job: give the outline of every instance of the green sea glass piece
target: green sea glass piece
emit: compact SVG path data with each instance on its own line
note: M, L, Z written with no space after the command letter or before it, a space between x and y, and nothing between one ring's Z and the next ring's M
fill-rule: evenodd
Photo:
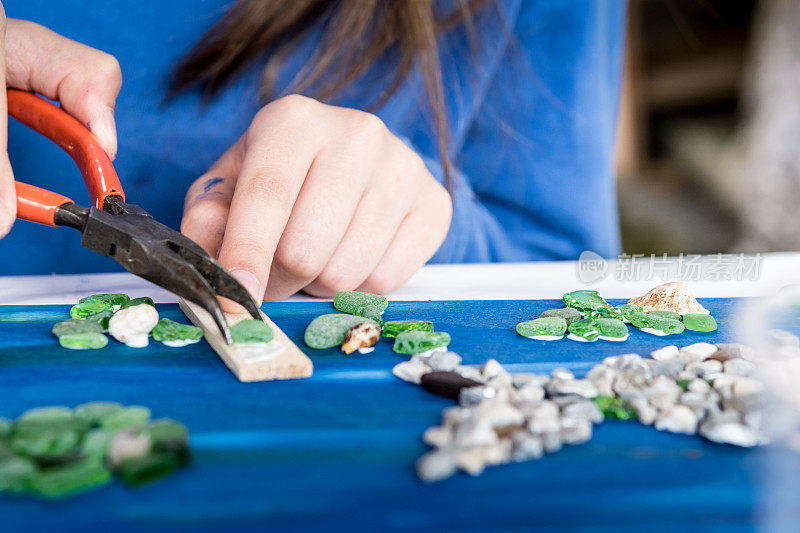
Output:
M335 294L333 300L333 304L336 309L341 312L355 315L362 316L366 309L372 308L380 314L388 307L388 301L384 296L360 291L342 291Z
M81 455L87 459L92 459L100 463L104 463L112 438L112 434L106 431L99 429L95 429L88 432L82 441L80 451Z
M378 325L373 321L363 317L347 314L333 313L319 316L312 321L306 329L304 336L305 344L311 348L318 349L323 349L338 346L344 342L346 334L352 327L366 322Z
M393 348L393 352L404 354L414 354L449 345L451 339L449 334L444 332L430 332L417 330L401 333L395 337Z
M683 316L683 323L688 330L702 332L707 332L714 331L718 328L717 323L713 316L706 314L687 314Z
M384 323L382 316L382 310L376 307L369 307L362 309L359 313L355 313L355 315L370 319L378 324L379 328L383 329Z
M100 328L103 333L107 333L110 319L113 316L114 312L111 308L89 317L83 320L89 321L93 321L99 324Z
M681 321L641 312L637 312L631 315L630 321L636 328L647 328L657 330L667 334L678 334L684 332L684 325Z
M630 317L637 312L643 312L643 307L635 304L625 303L627 304L621 304L615 307L615 309L619 310L622 315L624 319L630 321Z
M691 380L687 379L678 379L677 381L676 379L676 383L684 392L688 391L689 383L690 385Z
M600 332L596 326L595 319L588 317L571 323L567 328L570 333L576 336L584 339L588 341L594 341L599 337Z
M594 290L579 290L564 294L563 299L567 307L571 307L583 312L587 312L612 307Z
M17 455L31 459L41 466L46 467L66 463L74 460L79 457L78 449L82 436L78 431L72 430L62 431L44 432L27 435L19 435L12 438L11 443L12 448Z
M160 419L152 422L140 431L140 434L147 435L152 443L154 450L160 452L168 452L176 454L183 459L188 458L189 447L188 434L187 428L182 424L170 419Z
M615 318L595 318L595 326L599 331L600 336L614 338L622 338L628 336L628 329L623 321Z
M606 419L623 421L630 420L635 420L637 416L635 409L626 401L620 398L607 396L598 396L593 399L595 403Z
M100 324L93 320L77 319L71 319L56 323L51 330L53 334L59 337L67 335L73 335L93 333L100 333L102 332Z
M70 310L70 317L74 319L82 319L102 312L112 308L112 304L101 300L90 300L74 305Z
M79 405L74 409L74 416L79 419L85 421L90 427L98 427L103 417L123 410L124 406L117 402L101 402L99 401L86 403Z
M31 481L37 472L37 467L33 462L27 459L19 457L9 457L0 461L0 493L6 492L11 493L20 493L25 492L29 489Z
M111 305L120 305L130 300L129 296L127 294L117 293L101 293L88 296L80 299L78 303L83 303L94 300L98 300L107 303Z
M62 347L70 349L97 349L105 347L108 343L108 338L103 333L88 333L86 334L64 335L59 337L59 343Z
M15 422L13 433L16 435L28 435L36 433L45 432L75 430L85 430L87 426L85 422L77 418L72 410L66 407L60 406L45 406L31 409L23 413Z
M102 465L92 460L85 460L41 471L34 475L30 483L31 490L41 496L48 498L59 498L90 489L109 482L111 478L110 472Z
M108 341L107 337L101 332L102 328L99 322L93 319L95 317L90 317L86 319L74 319L62 321L57 323L53 326L52 331L59 339L59 342L62 347L73 349L94 349L101 348L107 345Z
M11 434L13 426L13 422L6 418L0 416L0 441L6 438Z
M252 319L246 319L238 322L230 328L231 336L234 343L266 343L271 341L274 337L274 333L271 327L266 323L260 320Z
M564 308L560 308L547 310L541 313L539 318L558 317L562 318L566 321L567 325L571 324L571 323L581 319L581 315L579 311L571 307L566 307Z
M561 336L567 331L567 322L564 318L556 316L552 316L525 321L517 324L516 329L517 333L523 337L544 336Z
M146 304L153 306L155 306L154 301L149 297L139 297L123 302L120 306L120 310L125 308L132 307L137 305Z
M596 318L608 318L621 320L625 317L620 310L613 307L604 308L588 312L586 315L587 317Z
M130 406L103 416L100 420L100 427L104 430L112 432L127 428L144 424L149 420L151 413L148 408L139 406Z
M161 477L171 472L182 463L181 459L176 453L160 452L149 454L143 457L139 457L126 459L121 462L117 470L117 474L127 483L131 485L138 485Z
M398 321L389 321L384 324L382 333L384 337L393 338L399 334L404 332L417 330L430 332L434 332L433 322L422 320L400 320Z
M198 340L203 337L203 329L193 326L179 323L166 318L161 318L151 332L151 335L154 340L162 342L167 341ZM256 321L262 323L261 321Z
M654 310L649 312L650 315L665 318L681 321L681 315L675 312L666 310Z

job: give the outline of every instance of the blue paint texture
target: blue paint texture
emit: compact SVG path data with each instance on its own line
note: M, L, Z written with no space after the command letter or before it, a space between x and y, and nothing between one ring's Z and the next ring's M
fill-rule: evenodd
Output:
M597 426L593 440L536 461L490 468L477 479L461 474L437 484L425 485L415 477L414 462L428 448L419 440L424 429L439 422L441 410L452 403L391 377L391 367L404 359L391 351L391 343L384 339L371 355L347 356L334 349L314 351L301 344L304 327L315 317L332 309L329 303L265 303L265 311L315 362L315 376L306 380L240 384L204 342L176 350L152 342L149 348L134 350L112 341L105 350L71 351L60 348L49 331L53 322L68 315L69 306L0 306L0 415L13 418L31 407L54 404L73 405L92 400L112 400L151 407L155 417L173 417L189 426L194 456L190 466L163 480L135 489L118 483L62 502L44 502L26 498L0 497L3 532L21 529L142 531L193 530L326 530L371 531L409 529L448 531L608 531L745 531L753 529L758 499L764 493L755 474L761 464L759 452L709 443L692 436L662 433L636 423L607 422ZM426 319L453 336L452 349L462 354L466 363L480 363L492 356L513 370L544 372L561 365L581 374L608 355L632 352L643 354L668 343L719 342L733 340L731 321L737 299L702 299L720 323L719 331L709 334L688 333L664 338L633 331L627 343L542 342L521 338L513 331L517 322L535 317L545 309L560 306L558 301L499 301L391 302L384 319ZM163 317L185 321L176 305L158 305Z

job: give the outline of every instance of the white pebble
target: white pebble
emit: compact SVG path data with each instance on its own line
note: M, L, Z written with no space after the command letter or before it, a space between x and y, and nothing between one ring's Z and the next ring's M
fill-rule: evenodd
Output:
M423 441L430 446L437 448L443 448L449 446L452 441L452 435L450 431L447 427L439 426L434 426L429 428L424 432L422 437Z
M148 304L141 304L123 309L113 314L109 321L109 334L117 340L125 344L130 347L139 348L146 347L149 343L149 334L158 322L159 318L158 313L154 307Z
M426 482L435 482L449 477L456 472L456 463L452 455L445 451L436 450L427 453L418 459L416 466L417 473L420 479Z
M696 343L684 347L679 350L679 356L687 365L696 362L703 361L711 357L717 351L717 347L712 344L704 342Z
M128 459L144 457L151 451L152 445L151 439L146 435L140 435L129 430L117 431L113 436L109 445L108 454L108 460L110 464L115 467L119 465L123 460Z
M755 365L753 362L740 358L733 358L726 360L723 364L723 369L725 374L744 376L749 376L755 369Z
M414 360L402 362L394 366L392 372L395 376L405 381L417 384L420 384L421 376L431 371L431 369L426 365Z
M694 434L697 428L698 419L694 412L688 407L681 405L675 405L662 412L655 420L655 428L662 431L667 431L675 433Z
M674 345L669 345L658 349L654 351L650 354L653 359L657 361L663 361L677 358L679 353L679 349Z

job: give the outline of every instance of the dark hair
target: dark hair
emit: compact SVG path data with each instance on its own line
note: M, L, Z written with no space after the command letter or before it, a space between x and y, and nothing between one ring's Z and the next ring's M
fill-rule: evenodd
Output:
M293 92L306 92L324 102L361 77L380 58L390 55L397 64L391 79L374 97L368 108L373 110L383 105L397 90L414 67L418 66L423 74L425 91L431 108L446 180L449 185L452 165L447 150L448 129L437 35L463 23L472 32L472 14L491 0L453 0L454 8L447 12L439 12L434 0L238 0L221 19L211 27L176 66L170 81L170 96L189 89L198 89L207 97L213 96L240 73L267 55L260 82L262 98L266 101L274 97L275 80L285 59L309 30L320 25L324 28L320 46L286 90Z

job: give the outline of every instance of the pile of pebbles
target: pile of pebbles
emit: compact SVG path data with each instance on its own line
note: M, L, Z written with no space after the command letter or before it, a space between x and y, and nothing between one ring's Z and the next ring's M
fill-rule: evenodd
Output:
M488 466L537 459L544 454L556 452L566 445L585 443L591 438L593 425L602 422L605 416L598 406L600 399L615 401L630 411L630 416L659 430L687 434L697 434L711 441L747 447L767 442L762 427L762 383L753 377L755 355L749 347L738 344L711 344L701 342L682 347L665 346L644 357L634 353L608 357L591 369L583 379L576 378L568 369L558 368L549 375L526 373L509 373L493 358L478 366L461 365L461 357L452 351L438 350L416 355L394 367L393 374L403 380L421 385L429 390L458 400L459 405L444 409L441 424L424 431L423 441L434 448L419 459L416 472L423 481L436 481L452 476L458 469L477 476Z

